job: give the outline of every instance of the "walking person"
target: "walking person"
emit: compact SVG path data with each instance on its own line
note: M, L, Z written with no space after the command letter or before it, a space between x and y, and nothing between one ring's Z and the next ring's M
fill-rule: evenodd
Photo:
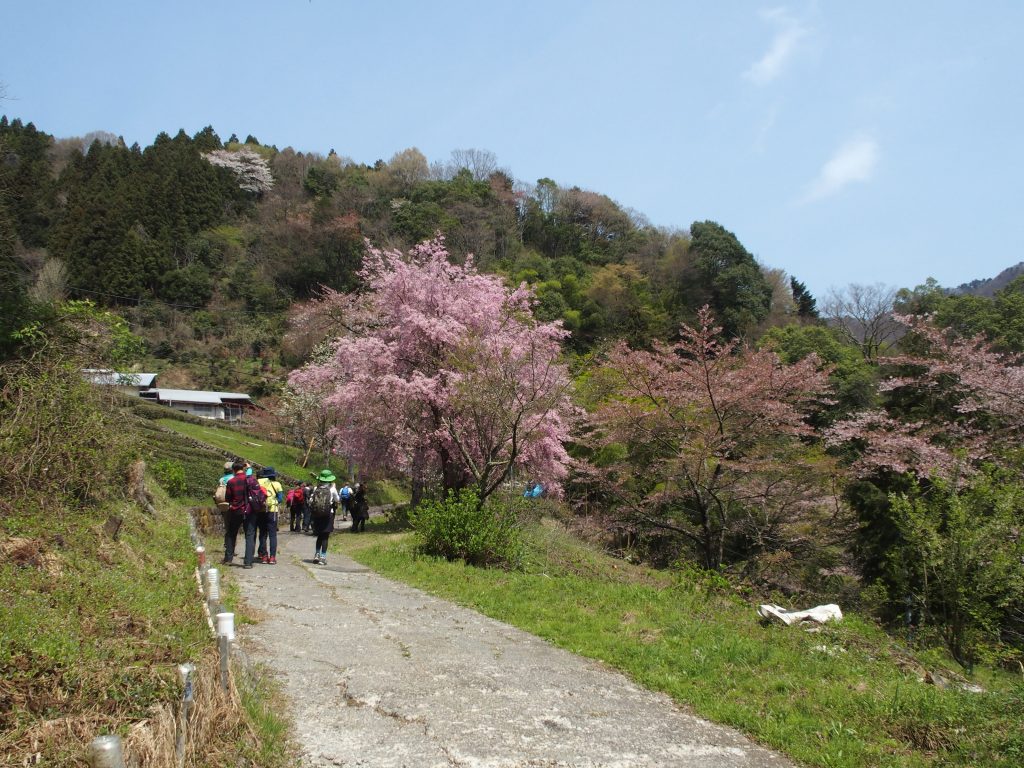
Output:
M226 489L227 483L233 475L233 461L227 461L224 466L224 473L219 480L213 496L214 501L217 509L221 515L223 525L226 532L227 525L229 505L226 500Z
M289 490L286 499L286 505L289 510L289 530L292 532L300 532L303 519L303 512L305 505L305 495L303 483L296 483L295 487Z
M330 534L333 529L334 514L339 502L339 495L334 483L336 479L333 473L328 469L324 469L317 477L317 486L313 491L309 501L312 528L316 536L316 545L314 563L326 566L327 558L327 551Z
M252 568L256 546L256 519L252 512L250 498L256 498L264 493L255 478L246 475L246 463L237 460L232 467L234 474L227 482L225 496L229 507L225 517L225 547L224 564L231 564L234 558L237 536L240 529L244 530L245 544L245 551L243 563L244 568Z
M340 501L343 512L343 519L349 516L351 512L353 490L346 482L339 491Z
M303 515L302 531L305 533L311 533L311 506L310 504L314 488L307 480L303 485L304 502L302 511Z
M354 488L351 506L351 513L352 519L351 530L353 533L365 531L365 527L366 521L369 517L369 506L366 497L366 488L364 483L357 483Z
M283 486L276 478L276 470L272 467L265 467L260 473L260 478L258 482L266 494L266 508L258 517L257 524L259 535L259 548L258 553L263 564L276 564L278 517L284 494Z

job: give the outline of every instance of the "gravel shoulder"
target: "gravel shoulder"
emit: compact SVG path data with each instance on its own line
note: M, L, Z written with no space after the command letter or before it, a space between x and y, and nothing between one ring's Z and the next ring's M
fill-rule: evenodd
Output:
M247 656L275 675L293 718L293 734L304 766L326 766L519 768L529 766L561 766L614 768L668 766L792 766L791 762L730 729L709 723L680 710L668 697L641 689L618 672L555 647L520 630L377 575L348 558L332 552L326 567L312 564L314 538L285 531L279 534L278 565L231 569L244 600L263 615L259 623L239 628L238 643ZM344 529L333 536L353 535Z

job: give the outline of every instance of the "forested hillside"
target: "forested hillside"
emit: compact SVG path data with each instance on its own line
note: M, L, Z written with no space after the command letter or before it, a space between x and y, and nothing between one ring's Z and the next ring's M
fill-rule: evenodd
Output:
M430 165L419 151L409 148L371 166L357 164L332 151L327 155L263 146L253 136L223 142L211 127L191 136L160 134L149 147L127 146L110 134L58 139L19 119L0 119L0 150L3 154L0 220L5 261L33 296L84 298L118 309L147 343L151 366L168 372L162 382L247 390L261 395L277 389L279 367L297 364L307 350L281 348L285 314L292 303L309 298L323 285L341 291L355 289L366 239L380 247L406 247L442 232L452 257L461 262L471 253L480 269L534 286L540 319L561 319L571 334L570 347L581 353L605 337L622 337L642 345L654 337L668 337L703 304L710 303L731 333L750 334L814 311L802 286L759 264L730 231L713 222L696 222L688 233L661 230L597 192L561 187L548 178L529 185L518 182L485 150L454 151L449 162Z

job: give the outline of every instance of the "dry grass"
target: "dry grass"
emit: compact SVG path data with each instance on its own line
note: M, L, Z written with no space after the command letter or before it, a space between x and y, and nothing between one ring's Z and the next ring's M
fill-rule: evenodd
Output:
M0 542L0 563L11 563L19 567L30 567L37 568L46 573L49 578L55 581L61 577L63 570L61 556L47 551L46 542L38 538L12 537Z
M88 768L88 745L95 736L120 732L125 735L124 743L126 763L137 768L177 768L176 746L180 701L152 705L146 718L127 725L118 718L99 711L86 711L63 717L41 721L31 726L16 741L4 741L0 766L23 766L26 758L37 753L46 757L48 764ZM240 740L254 747L260 739L244 718L239 695L233 680L227 692L220 685L218 654L211 649L198 663L193 678L194 702L188 720L188 739L186 747L186 766L221 766L238 762Z

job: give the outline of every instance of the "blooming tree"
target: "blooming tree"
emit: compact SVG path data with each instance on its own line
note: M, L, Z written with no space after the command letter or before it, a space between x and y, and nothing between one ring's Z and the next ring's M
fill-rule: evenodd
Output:
M531 314L532 294L524 285L509 291L498 278L477 273L469 259L463 267L450 263L441 237L403 253L368 248L361 276L368 289L359 295L324 293L318 303L324 316L334 318L334 327L343 329L330 360L305 366L291 375L290 384L297 391L329 390L326 400L346 422L338 429L339 449L367 471L408 473L418 490L436 481L446 489L473 487L482 502L518 469L557 492L569 461L563 446L574 411L568 396L569 376L560 361L560 344L567 334L558 323L538 323Z
M829 461L800 442L812 432L804 418L806 410L827 390L827 375L813 355L791 365L783 365L772 351L741 348L737 340L725 341L706 306L698 315L698 328L682 325L680 341L675 345L655 344L651 352L631 350L622 343L611 350L602 375L610 378L610 394L591 417L589 442L596 467L582 470L605 496L612 511L637 528L676 532L691 542L700 553L707 568L718 568L728 559L730 546L744 546L744 554L795 548L809 541L813 531L812 521L837 510L829 488Z
M243 148L236 151L222 150L215 150L203 155L206 160L213 165L231 170L237 177L239 187L243 190L260 194L269 191L274 185L273 177L268 164L259 154L249 148Z
M318 387L307 386L301 390L285 387L275 412L290 439L305 447L307 459L315 447L326 463L336 451L338 440L338 430L342 423L341 414L326 400L332 389L331 382L323 379ZM333 353L333 346L321 343L313 352L310 360L322 363L328 361Z
M1024 356L999 354L983 337L961 337L933 325L926 317L898 317L909 330L907 353L884 360L900 373L881 383L887 409L861 413L835 425L826 436L833 445L853 444L858 450L852 471L876 489L874 495L861 492L861 557L901 605L909 600L921 622L937 624L953 656L968 668L974 661L979 640L995 643L1009 640L1020 648L1024 624L1019 608L1024 592L1024 515L1020 512L1024 486L1020 481L1019 443L1024 426Z
M902 374L885 379L878 388L891 399L889 409L863 412L836 424L825 436L830 444L857 443L862 450L852 469L864 478L882 471L913 474L920 478L940 477L948 481L971 474L977 463L1019 439L1024 429L1024 356L998 353L982 336L966 338L936 327L925 317L896 316L910 330L921 352L886 358L886 365L899 368ZM917 404L912 410L903 406L906 401Z

